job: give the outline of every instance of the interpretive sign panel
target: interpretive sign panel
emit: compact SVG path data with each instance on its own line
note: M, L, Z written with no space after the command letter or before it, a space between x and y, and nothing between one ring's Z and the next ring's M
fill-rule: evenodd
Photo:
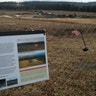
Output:
M47 55L46 40L46 35L44 30L36 30L32 31L24 31L6 32L1 32L0 35L0 90L11 88L23 85L37 82L50 79L49 78L48 65Z

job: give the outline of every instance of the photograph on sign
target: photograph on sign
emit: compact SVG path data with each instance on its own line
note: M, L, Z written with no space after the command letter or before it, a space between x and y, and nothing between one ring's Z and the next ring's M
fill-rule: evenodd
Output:
M25 42L21 43L18 43L18 47L19 59L19 66L20 68L24 68L28 67L33 66L44 64L46 64L45 50L44 41L44 37L39 37L41 38L36 38L32 39L35 40L30 42L26 43L28 42L24 43Z

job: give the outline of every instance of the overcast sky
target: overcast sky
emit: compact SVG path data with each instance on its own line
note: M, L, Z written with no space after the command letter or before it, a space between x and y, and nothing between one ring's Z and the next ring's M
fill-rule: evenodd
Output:
M19 2L24 1L62 1L75 2L96 2L96 0L0 0L0 2L4 2L13 1Z

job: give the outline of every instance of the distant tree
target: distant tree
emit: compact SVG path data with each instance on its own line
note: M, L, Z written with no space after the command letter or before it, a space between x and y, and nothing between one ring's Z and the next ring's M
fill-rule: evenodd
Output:
M0 6L0 10L58 10L71 11L75 11L90 12L96 12L96 2L92 3L77 3L73 2L75 3L69 2L41 2L37 1L39 2L33 1L29 1L31 2L21 2L19 5L15 2L4 2L2 3L1 1Z

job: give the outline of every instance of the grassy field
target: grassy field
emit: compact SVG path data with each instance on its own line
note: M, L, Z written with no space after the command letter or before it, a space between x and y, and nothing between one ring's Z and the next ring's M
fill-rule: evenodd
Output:
M48 58L49 68L50 80L36 83L24 86L8 89L9 90L0 91L0 96L96 96L96 19L91 18L87 19L75 18L21 18L11 17L13 18L0 17L0 32L9 31L23 30L27 29L29 30L42 29L46 29L47 41ZM72 35L71 31L73 30L76 29L82 31L84 34L85 41L89 51L85 52L81 51L84 47L81 37L77 37L73 35Z

